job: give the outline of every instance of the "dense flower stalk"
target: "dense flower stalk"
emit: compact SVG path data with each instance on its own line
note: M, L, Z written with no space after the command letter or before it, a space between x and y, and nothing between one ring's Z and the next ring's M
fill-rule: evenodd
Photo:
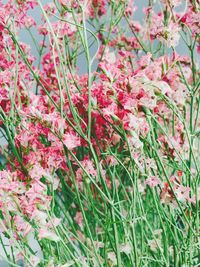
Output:
M199 1L177 1L173 0L151 1L143 9L143 20L136 21L138 2L130 0L121 1L103 0L58 0L44 5L40 0L20 1L0 1L0 130L2 134L0 182L0 218L1 242L5 257L11 266L17 266L20 259L28 266L199 266L199 237L200 115L199 64L198 60L200 43ZM22 31L31 36L36 52L19 38ZM40 15L42 21L39 25L30 14L36 12ZM38 242L39 254L31 243L31 238ZM186 53L182 55L179 48L184 46ZM9 241L9 248L3 243ZM35 29L39 37L35 38Z

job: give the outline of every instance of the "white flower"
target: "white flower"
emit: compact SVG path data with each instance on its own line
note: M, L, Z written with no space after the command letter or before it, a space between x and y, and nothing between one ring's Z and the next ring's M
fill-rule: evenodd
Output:
M148 240L148 244L151 250L155 252L159 249L157 248L161 248L161 240L159 239L156 239L152 240Z
M164 27L162 34L160 39L169 47L175 47L179 44L180 36L180 29L178 25L174 23L171 22L168 26Z
M123 252L128 255L129 254L131 253L132 249L129 243L123 243L125 244L121 244L120 247L120 252Z
M114 252L109 252L108 255L108 259L112 262L112 266L116 266L117 264L117 260L116 256Z

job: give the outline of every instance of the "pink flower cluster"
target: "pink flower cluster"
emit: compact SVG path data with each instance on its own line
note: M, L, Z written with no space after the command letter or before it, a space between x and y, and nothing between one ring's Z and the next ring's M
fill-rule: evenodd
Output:
M113 156L112 150L122 155L121 161L127 166L132 159L141 173L141 184L159 188L161 203L167 203L173 200L195 202L191 190L184 178L177 183L176 178L171 178L172 188L168 184L165 177L160 176L152 154L144 152L157 149L159 157L165 161L176 162L177 168L182 169L179 154L188 161L189 147L185 126L180 117L186 117L187 107L190 97L189 89L193 87L194 77L192 71L194 64L189 58L178 55L174 49L179 44L181 31L190 29L192 38L199 38L199 17L195 7L190 4L184 15L172 11L167 19L163 13L156 13L151 7L145 10L145 27L132 19L132 0L126 5L125 13L133 36L113 27L111 31L112 38L107 42L103 31L96 32L100 43L97 57L98 67L92 74L92 85L88 82L91 78L88 74L78 75L77 62L69 55L77 52L76 48L80 43L77 24L83 25L82 11L84 10L86 19L90 20L91 24L102 20L113 1L99 0L87 1L87 6L81 1L59 1L61 15L61 20L57 19L58 11L54 4L47 4L44 8L49 19L54 18L51 28L43 15L44 24L38 27L38 31L45 38L40 49L47 48L41 58L41 68L34 67L35 58L31 54L30 47L20 42L18 47L12 33L19 34L19 29L36 27L34 19L27 14L29 8L34 8L38 1L10 1L6 4L0 3L0 87L1 127L6 133L11 135L12 147L4 146L4 152L7 158L5 170L0 172L0 206L3 217L3 233L10 227L9 221L17 239L23 238L33 231L34 224L38 225L37 234L40 239L47 238L58 242L59 238L54 229L60 224L57 217L50 218L53 193L62 194L61 173L66 184L75 190L75 186L68 175L73 169L78 189L82 190L86 177L90 177L100 186L100 177L111 188L111 179L107 166L112 167L120 163ZM143 46L147 42L153 43L155 39L173 50L172 54L155 56L153 51L146 51ZM166 7L169 2L172 9L181 1L164 1ZM152 147L151 138L156 138L157 148ZM100 169L92 156L93 150L99 162ZM69 52L65 51L64 42L69 42ZM13 113L12 121L15 129L10 126L9 121ZM50 38L50 44L44 42L48 34ZM159 131L153 132L154 125L158 126ZM91 127L91 137L88 141L88 131ZM145 180L143 175L145 171L149 177ZM61 54L67 61L62 63ZM38 93L33 93L35 85ZM167 136L164 130L167 124ZM75 221L80 221L77 214ZM91 114L91 124L88 120ZM90 178L88 184L92 187Z

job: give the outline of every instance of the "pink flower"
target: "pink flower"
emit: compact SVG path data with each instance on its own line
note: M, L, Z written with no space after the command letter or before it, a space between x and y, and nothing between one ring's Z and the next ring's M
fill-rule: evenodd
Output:
M190 187L186 187L182 185L181 185L179 186L175 189L175 192L178 200L181 201L186 201L190 200L190 191L191 191Z
M66 147L70 150L71 150L79 146L80 146L81 142L80 143L80 138L75 135L76 134L66 133L68 134L64 134L63 138L63 142Z
M147 54L147 55L142 56L139 61L140 62L138 62L141 67L145 67L149 65L152 57L152 55L149 51Z
M197 51L199 55L200 53L200 44L197 45Z
M31 170L29 172L30 177L35 180L39 181L42 177L43 176L47 175L47 173L39 164L35 164ZM39 186L40 183L36 184Z
M112 137L112 141L113 145L117 145L120 141L121 138L119 134L114 133Z
M55 233L44 228L43 228L39 230L38 238L41 240L42 239L48 239L52 241L58 242L60 239L60 237L55 234Z
M83 225L83 216L81 212L77 212L74 218L75 221L82 229Z
M17 215L14 218L14 223L15 223L18 234L22 234L24 237L28 235L32 229L31 225L22 218L21 216Z
M56 13L56 5L55 7L54 3L49 3L45 5L44 8L44 9L48 15L52 15Z
M111 166L115 166L119 163L118 162L114 156L110 155L109 154L106 158L107 165L108 164Z
M145 182L145 184L151 186L149 187L153 188L158 185L160 184L160 179L159 178L155 176L152 176L148 178Z

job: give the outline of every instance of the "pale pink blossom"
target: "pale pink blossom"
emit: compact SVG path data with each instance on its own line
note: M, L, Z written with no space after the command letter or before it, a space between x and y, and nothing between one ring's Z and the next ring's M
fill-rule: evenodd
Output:
M191 189L188 187L182 186L184 185L180 185L175 189L175 193L176 195L178 200L181 201L185 201L190 199L190 193Z
M60 237L54 232L48 230L44 228L45 229L40 229L39 232L38 237L41 241L41 239L46 239L57 242L60 241Z
M74 219L77 224L82 228L83 226L83 216L81 212L77 212Z
M158 177L154 176L150 176L147 180L146 178L145 184L151 186L149 187L153 188L160 184L160 179Z
M63 135L63 142L66 147L70 150L71 150L79 146L80 146L80 138L75 135L76 134L67 133Z

